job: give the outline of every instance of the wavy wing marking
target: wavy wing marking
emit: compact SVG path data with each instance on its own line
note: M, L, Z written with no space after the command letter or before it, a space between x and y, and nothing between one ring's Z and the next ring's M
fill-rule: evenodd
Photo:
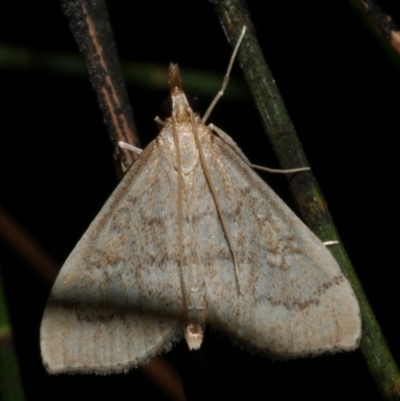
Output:
M355 349L362 334L359 307L352 289L334 258L324 245L238 155L231 147L215 135L209 144L204 142L210 174L219 197L232 242L239 260L239 281L242 294L238 294L232 260L228 258L210 263L205 274L209 323L228 333L231 337L253 348L279 358L290 358L304 355ZM208 223L213 225L209 230L218 230L218 220L213 220Z

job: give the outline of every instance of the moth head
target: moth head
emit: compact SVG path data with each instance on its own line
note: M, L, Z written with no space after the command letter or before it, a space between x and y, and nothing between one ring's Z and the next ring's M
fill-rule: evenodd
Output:
M171 96L164 102L163 106L163 110L164 114L170 116L173 114L177 121L182 121L188 119L190 119L190 115L193 111L192 107L196 108L197 104L197 98L190 95L186 95L183 90L182 85L179 68L177 64L171 63L169 67L169 78L170 92Z

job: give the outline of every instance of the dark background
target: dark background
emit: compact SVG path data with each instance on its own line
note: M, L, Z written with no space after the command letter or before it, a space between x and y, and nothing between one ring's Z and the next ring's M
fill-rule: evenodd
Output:
M400 60L379 41L349 2L262 2L252 0L248 3L261 46L297 130L314 173L321 186L340 234L395 358L399 355L398 281L399 215L399 168ZM4 68L0 70L0 205L32 235L61 265L117 184L112 161L113 149L88 79L34 70L16 70ZM380 399L359 351L290 362L273 362L257 355L252 355L232 346L226 337L208 329L201 352L189 352L183 341L165 356L181 373L186 390L192 399L288 399L305 397L309 400L326 399ZM179 62L180 66L224 74L231 51L210 2L197 0L188 2L148 0L144 2L110 1L108 5L121 59L157 63L166 69L170 61ZM101 377L76 375L48 376L41 363L39 347L39 325L50 287L7 243L0 240L0 261L22 377L28 400L75 399L163 399L163 395L136 369L125 375ZM24 46L37 51L78 52L58 1L42 0L38 2L25 1L3 4L0 20L0 41L9 45ZM210 120L230 134L253 162L272 167L278 166L252 102L245 95L242 101L221 100ZM153 119L159 112L159 105L167 95L167 88L158 91L138 85L129 87L129 95L143 145L158 135ZM263 175L280 196L292 205L285 178ZM400 13L393 0L378 3L399 22ZM237 63L232 74L241 81L241 73ZM202 98L200 108L204 111L211 99Z

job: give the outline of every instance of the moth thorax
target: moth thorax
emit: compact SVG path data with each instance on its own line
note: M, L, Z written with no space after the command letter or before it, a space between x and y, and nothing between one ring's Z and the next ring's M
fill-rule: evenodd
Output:
M182 121L187 119L190 118L190 107L184 93L179 93L181 94L174 95L172 96L173 106L173 113L177 121Z

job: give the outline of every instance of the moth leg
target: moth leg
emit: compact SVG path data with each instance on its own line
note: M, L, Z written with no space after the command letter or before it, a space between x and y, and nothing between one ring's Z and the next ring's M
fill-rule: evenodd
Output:
M126 142L122 141L118 141L118 146L123 149L126 149L138 154L139 156L143 151L143 149L141 149Z
M157 115L154 120L155 121L157 125L160 130L166 125L164 123Z
M326 246L326 247L339 244L339 241L335 240L329 240L331 241L326 241L322 243Z
M233 63L235 59L241 43L245 34L246 30L246 26L243 26L243 28L240 36L232 54L228 67L226 74L225 74L221 88L215 97L206 111L201 121L205 124L212 111L219 100L222 97L227 86L229 81L229 78Z
M310 167L303 167L291 169L273 169L253 164L249 161L229 135L214 125L209 123L208 127L213 131L223 140L242 158L245 163L254 169L262 170L271 173L288 174L306 171L310 171Z
M280 169L272 169L261 166L255 165L250 162L230 136L220 129L213 124L209 124L208 127L213 131L226 143L242 158L244 162L254 169L258 169L272 173L283 173L283 174L300 172L304 171L308 171L311 169L308 167L282 170ZM335 240L331 240L322 243L326 246L330 246L339 244L339 241Z
M222 130L211 123L211 124L208 125L208 129L209 128L214 132L226 143L238 154L247 165L251 166L251 163L236 144L231 137Z
M304 167L289 169L273 169L258 165L252 164L249 165L254 169L256 169L264 171L271 173L286 174L296 173L300 172L309 171L311 170L310 167Z

